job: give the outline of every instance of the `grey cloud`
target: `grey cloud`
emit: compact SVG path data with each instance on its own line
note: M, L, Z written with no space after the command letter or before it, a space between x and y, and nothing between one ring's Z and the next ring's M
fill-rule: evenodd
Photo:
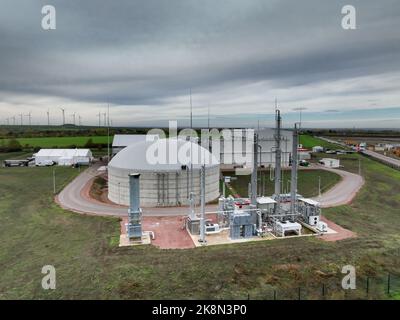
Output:
M5 0L0 15L0 91L5 93L60 97L84 103L110 103L114 105L145 105L154 108L173 108L188 92L190 86L197 95L214 98L224 91L261 82L268 82L268 90L274 91L352 78L400 72L399 56L400 52L400 7L397 0L384 0L379 5L373 0L354 2L358 15L358 30L344 31L340 25L340 8L347 3L343 1L234 1L129 1L51 1ZM332 99L332 106L337 97L372 94L387 91L398 92L398 84L387 87L372 88L367 86L324 94ZM46 4L55 5L57 12L57 30L44 32L40 27L40 8Z

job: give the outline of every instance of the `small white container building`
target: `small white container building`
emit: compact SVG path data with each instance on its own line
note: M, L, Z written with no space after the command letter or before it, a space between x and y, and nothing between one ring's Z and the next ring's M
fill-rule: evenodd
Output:
M34 155L35 159L35 165L39 166L43 164L47 164L51 162L51 161L55 164L63 166L70 166L78 164L83 165L88 165L92 162L93 157L92 153L90 149L42 149Z
M329 158L324 158L319 161L319 162L326 167L331 168L339 168L340 166L340 161L339 159Z
M323 152L324 150L325 149L321 146L315 146L312 148L312 152L315 153Z

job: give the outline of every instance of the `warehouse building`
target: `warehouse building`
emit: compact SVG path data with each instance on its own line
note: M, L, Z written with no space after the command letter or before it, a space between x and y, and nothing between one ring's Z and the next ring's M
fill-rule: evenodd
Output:
M206 175L205 179L206 201L211 201L219 197L219 162L210 152L196 143L178 139L157 139L153 142L145 140L132 144L118 152L108 165L108 197L112 202L123 205L129 205L129 174L140 173L140 204L144 207L187 205L189 196L193 186L196 204L200 202L200 169L204 159L211 159L206 163ZM160 151L157 155L158 159L162 158L166 161L159 163L150 163L148 155L150 149ZM193 181L190 171L190 161L182 161L182 157L177 156L183 150L189 151L188 160L192 154L193 172Z
M231 129L231 133L221 137L220 162L223 167L227 167L240 165L244 164L238 161L243 153L248 152L252 158L253 146L250 141L247 129ZM275 167L275 129L271 128L264 128L259 130L253 131L258 134L258 142L259 146L258 155L258 163L262 166L266 167L270 166ZM292 142L292 132L288 130L281 130L281 160L282 158L281 165L286 167L290 165L291 150Z
M147 135L145 134L116 134L113 139L112 148L112 156L116 155L119 152L126 147L135 143L145 141ZM151 137L157 136L159 135L148 135Z
M35 165L39 166L45 164L52 162L55 164L63 166L70 166L78 164L81 165L88 165L92 162L93 157L92 153L90 149L41 149L34 155L35 161Z

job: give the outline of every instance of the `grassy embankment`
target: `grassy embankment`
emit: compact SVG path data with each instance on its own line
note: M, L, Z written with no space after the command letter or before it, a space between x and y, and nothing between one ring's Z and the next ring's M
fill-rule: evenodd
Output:
M391 291L399 290L400 242L400 172L387 167L370 159L361 158L362 172L367 182L352 204L323 210L323 214L337 223L357 233L358 237L333 243L328 243L312 237L282 240L262 241L231 245L212 246L187 250L161 250L150 246L118 248L119 224L117 219L79 215L62 210L53 202L52 189L52 168L0 168L0 264L2 271L0 278L0 298L79 298L102 298L148 298L168 299L181 298L247 298L272 299L274 289L278 298L298 299L298 288L301 287L301 298L306 299L322 298L321 289L324 283L326 290L326 299L366 298L365 284L367 275L371 278L369 298L386 298L386 276L389 271L392 275ZM357 291L346 292L340 289L342 267L349 263L357 268ZM41 267L48 264L55 265L57 272L57 289L46 291L41 288ZM58 190L76 175L77 171L71 168L56 168ZM358 171L358 155L339 156L345 169L354 172Z

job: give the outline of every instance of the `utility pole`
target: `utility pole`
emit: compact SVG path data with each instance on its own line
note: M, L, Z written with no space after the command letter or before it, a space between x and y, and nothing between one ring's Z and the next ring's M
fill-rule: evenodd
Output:
M64 127L65 123L65 109L61 108L60 108L62 112L62 124Z

